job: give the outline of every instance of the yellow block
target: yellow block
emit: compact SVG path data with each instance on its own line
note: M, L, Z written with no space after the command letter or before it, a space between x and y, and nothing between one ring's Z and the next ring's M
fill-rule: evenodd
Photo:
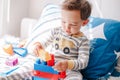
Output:
M3 48L4 51L9 54L12 55L14 54L13 49L13 48L12 44L7 44L9 45L5 45Z
M40 50L39 51L39 58L45 61L51 60L51 58L50 54L46 51L42 49Z

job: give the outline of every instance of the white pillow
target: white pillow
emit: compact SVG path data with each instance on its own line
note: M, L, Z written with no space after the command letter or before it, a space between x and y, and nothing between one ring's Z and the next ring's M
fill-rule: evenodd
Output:
M49 32L51 28L52 30L52 28L61 26L61 16L59 6L50 4L48 5L44 8L40 18L38 22L33 29L32 28L31 34L28 39L24 47L27 48L28 52L31 53L32 53L33 43L35 43L35 42L43 39L48 36L47 35Z

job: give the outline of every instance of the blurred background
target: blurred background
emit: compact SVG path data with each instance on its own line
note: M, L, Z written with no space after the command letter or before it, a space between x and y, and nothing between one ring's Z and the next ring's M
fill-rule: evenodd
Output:
M26 35L26 33L21 33L25 31L27 28L23 30L22 28L21 30L21 23L24 18L28 18L38 20L40 17L42 10L43 9L45 5L50 4L54 4L58 5L63 1L61 0L0 0L0 37L3 37L5 35L10 35L18 37L22 37L22 35ZM119 20L120 22L120 10L119 6L120 8L119 2L120 4L120 0L88 0L91 2L93 10L92 12L92 16L101 17L110 19Z

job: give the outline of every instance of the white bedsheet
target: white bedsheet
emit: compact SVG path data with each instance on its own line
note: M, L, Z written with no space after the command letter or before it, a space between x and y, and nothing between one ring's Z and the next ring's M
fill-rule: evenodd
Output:
M1 47L0 48L0 80L24 80L25 78L29 78L29 80L32 76L32 74L34 62L36 58L37 57L35 57L30 54L29 53L26 57L22 57L16 54L17 55L13 55L16 56L18 59L18 65L12 67L8 66L5 64L5 60L10 56L8 55L3 51ZM5 74L9 71L12 70L14 70L8 74Z

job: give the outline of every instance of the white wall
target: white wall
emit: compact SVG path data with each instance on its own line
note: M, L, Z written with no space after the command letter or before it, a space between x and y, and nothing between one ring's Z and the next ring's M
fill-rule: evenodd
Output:
M92 11L91 15L95 17L103 17L103 15L101 11L101 5L100 7L101 3L102 5L101 0L89 0L92 7Z
M94 3L92 4L93 6L93 14L94 16L98 16L99 18L99 16L105 18L111 19L118 20L120 21L120 14L119 16L120 12L120 8L118 7L120 7L119 2L120 4L120 0L89 0ZM95 4L96 1L98 5ZM99 11L99 15L98 13ZM98 10L98 8L99 8L99 9ZM96 10L97 10L97 11L96 12Z
M2 6L3 0L0 0L0 37L2 34L2 18L3 12L2 14L3 8L2 10L3 4Z
M120 0L101 0L101 4L102 2L101 6L101 10L103 14L104 19L105 18L109 18L113 19L118 20L120 21Z
M45 5L49 4L50 3L54 4L58 4L63 0L30 0L30 5L29 16L32 18L36 18L37 20L40 16L41 12Z
M15 36L19 36L20 34L20 25L22 18L27 17L28 17L29 11L29 0L3 0L4 2L3 6L4 8L2 12L3 16L2 23L3 21L2 28L3 28L2 31L3 35L2 36L6 34L14 35ZM10 3L8 6L8 1L10 1ZM8 9L9 6L9 11ZM9 16L8 14L9 12Z
M9 29L8 33L11 33L13 35L19 36L20 32L20 27L21 19L28 16L29 12L28 14L29 8L29 0L11 0L11 6L10 10L11 8L10 12L11 10L10 15L10 22L9 26L11 26L7 28ZM24 6L23 7L23 5L24 5ZM11 29L11 27L12 27L12 28Z

